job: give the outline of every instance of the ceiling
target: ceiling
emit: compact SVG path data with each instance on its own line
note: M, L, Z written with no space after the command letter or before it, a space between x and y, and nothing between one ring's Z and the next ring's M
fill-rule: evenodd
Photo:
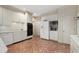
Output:
M58 8L59 8L64 5L12 5L12 6L17 8L23 11L28 11L33 13L35 17L36 15L39 16L43 14L45 14L49 12L52 12Z

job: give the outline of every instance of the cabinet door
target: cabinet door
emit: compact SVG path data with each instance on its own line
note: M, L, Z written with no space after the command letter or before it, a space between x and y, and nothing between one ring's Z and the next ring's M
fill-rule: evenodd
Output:
M79 20L77 20L77 33L79 36Z
M27 21L26 17L28 16L21 13L19 16L20 18L20 22L24 23L28 22Z
M21 38L22 40L27 39L27 32L23 31L21 33Z
M58 31L50 31L50 40L53 40L58 41Z
M2 25L2 8L0 6L0 25Z
M5 26L9 24L7 12L7 9L3 8L2 8L2 16L3 24L1 24Z
M13 21L17 22L20 22L20 18L18 13L15 13L15 20Z
M14 43L22 40L21 35L22 34L18 31L19 32L14 32L14 40L13 41Z
M5 9L6 8L2 8L2 21L3 19L2 23L3 21L2 25L5 25L6 23L6 19L5 21L6 17L5 14L6 16Z
M7 19L6 23L7 21L7 25L11 25L13 18L13 14L10 12L13 12L7 9L6 10L6 21Z
M4 34L0 34L2 35L2 39L6 45L12 44L13 42L13 33L2 33Z
M27 38L27 33L22 31L18 31L20 32L15 32L14 35L14 43L20 41L21 41Z

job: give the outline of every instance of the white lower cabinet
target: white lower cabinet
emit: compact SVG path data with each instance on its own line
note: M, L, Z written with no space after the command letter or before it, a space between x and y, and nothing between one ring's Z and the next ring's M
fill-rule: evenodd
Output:
M21 41L27 38L27 36L26 32L20 31L22 32L14 32L14 38L13 42L15 43L16 42Z
M22 32L21 33L21 38L22 40L27 39L27 33L28 32L24 31Z
M2 33L1 35L2 39L6 45L12 44L13 42L13 33Z
M11 45L9 44L15 43L21 41L25 39L27 39L27 32L25 31L16 31L18 32L14 32L8 33L10 32L5 33L7 32L3 33L0 34L2 39L6 45Z
M14 32L14 40L13 41L14 43L22 40L21 37L21 36L20 32Z
M58 41L58 31L50 31L50 40L53 40Z

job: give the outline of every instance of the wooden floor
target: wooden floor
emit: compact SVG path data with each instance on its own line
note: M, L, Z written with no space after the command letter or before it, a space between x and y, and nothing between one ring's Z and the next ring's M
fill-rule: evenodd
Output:
M66 44L62 44L54 41L50 41L42 39L41 39L38 37L34 37L31 39L27 40L14 44L8 46L8 50L9 48L8 53L62 53L60 52L65 53L69 53L70 51L70 46Z

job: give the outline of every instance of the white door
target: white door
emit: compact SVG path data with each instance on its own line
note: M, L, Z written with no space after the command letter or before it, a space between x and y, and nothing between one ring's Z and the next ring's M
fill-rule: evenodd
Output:
M73 17L65 17L63 20L63 42L69 44L70 44L70 35L74 35L76 31L75 26L76 28L76 19L75 21Z
M40 37L40 21L37 21L33 23L33 35L36 36Z
M41 24L40 32L40 38L48 39L49 41L49 22L47 21L41 21L41 22L40 26Z
M70 35L71 30L70 32L71 28L70 26L71 24L68 18L63 18L63 42L65 43L69 43L70 41L69 42L70 39L69 37Z

